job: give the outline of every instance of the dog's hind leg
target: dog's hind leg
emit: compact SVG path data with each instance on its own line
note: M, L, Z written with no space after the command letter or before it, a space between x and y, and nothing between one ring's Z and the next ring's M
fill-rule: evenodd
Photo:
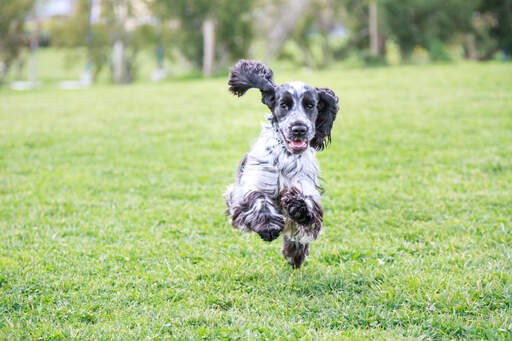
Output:
M301 243L297 241L291 240L287 235L283 235L283 244L282 253L287 262L294 268L296 269L301 267L309 253L309 243Z
M309 253L309 244L318 238L322 225L323 211L321 207L312 195L304 195L297 187L293 187L282 192L280 200L281 206L283 213L287 218L284 232L282 253L287 262L295 268L301 267L306 258Z

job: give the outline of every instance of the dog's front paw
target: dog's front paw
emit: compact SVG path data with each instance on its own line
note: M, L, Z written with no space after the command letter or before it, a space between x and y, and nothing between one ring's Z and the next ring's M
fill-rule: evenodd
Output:
M282 229L270 228L268 228L261 231L257 232L261 238L265 241L270 242L274 240L279 237L280 233L281 233Z
M262 224L259 225L254 228L254 231L257 232L260 237L265 241L270 242L278 238L280 234L284 228L284 218L281 216L277 217L273 217L267 220Z
M296 222L301 225L312 225L315 221L315 217L308 206L305 197L296 187L292 187L292 188L284 192L281 198L281 203L282 207L286 212L290 218Z

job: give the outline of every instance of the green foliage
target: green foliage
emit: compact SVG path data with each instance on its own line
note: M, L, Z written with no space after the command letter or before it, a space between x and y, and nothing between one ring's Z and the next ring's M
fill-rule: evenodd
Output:
M472 28L466 37L466 40L464 45L465 53L468 58L478 59L485 55L489 51L495 51L498 47L498 43L491 33L491 28L497 23L494 15L488 12L477 12L473 15L472 22Z
M343 19L344 9L340 2L327 0L313 0L311 3L308 11L300 19L291 37L300 49L301 54L299 58L290 53L281 54L282 57L292 60L299 59L299 64L305 65L311 68L324 68L328 67L334 57L335 44L333 44L331 37L332 32Z
M137 56L142 47L148 47L152 49L159 45L167 47L167 57L172 58L177 54L185 56L192 65L199 67L202 61L202 23L209 16L216 20L217 59L224 59L226 53L229 57L227 61L237 59L245 56L250 46L252 35L252 28L249 15L251 7L251 2L241 0L214 2L202 0L198 1L173 1L159 0L147 3L149 9L158 20L157 24L147 25L137 25L133 30L127 30L125 26L126 18L134 17L135 2L130 0L123 1L111 0L101 2L101 20L88 26L89 0L77 0L77 9L71 19L59 18L53 25L53 36L55 45L68 47L83 46L88 46L89 59L93 61L96 75L111 60L112 47L116 39L122 39L127 50L127 62L134 69ZM122 18L118 15L120 5L125 7L127 14ZM89 39L89 29L92 33Z
M450 56L449 55L446 50L446 46L443 42L438 39L433 38L435 39L430 40L428 48L429 53L429 57L431 61L435 61L446 62L451 60Z
M436 0L432 1L414 0L395 1L391 0L378 0L378 23L380 38L398 44L403 59L410 61L416 60L415 52L419 49L427 49L430 61L447 61L451 59L446 48L451 45L464 45L468 57L468 49L477 49L478 58L486 59L499 49L506 51L512 30L512 1L448 0ZM368 27L368 3L354 0L338 0L353 18L347 21L351 34L347 50L366 50L369 44ZM467 40L469 33L474 41L473 46L467 47Z
M100 22L89 26L90 0L77 0L75 4L75 10L71 17L57 18L53 20L50 27L52 39L52 44L57 47L81 47L85 46L87 49L87 60L92 62L94 79L110 61L111 49L112 41L110 37L110 30L108 26ZM83 62L81 59L76 62Z
M228 61L246 57L253 37L250 13L252 2L244 0L224 0L220 1L198 0L155 0L153 4L154 11L163 20L179 20L179 29L172 38L173 48L177 48L192 64L198 68L202 65L203 47L202 24L208 18L213 18L216 22L217 59L222 59L223 55L227 53Z
M488 33L497 43L497 47L510 55L512 54L512 0L482 0L478 8L478 9L482 16L488 20L485 26L486 26Z
M379 55L375 56L369 53L365 50L358 52L358 54L359 58L363 61L365 66L384 66L387 64L385 56L381 56Z
M340 96L341 110L333 131L333 144L319 155L324 189L325 228L303 269L294 272L281 257L279 240L267 245L256 236L241 234L229 226L221 193L232 182L236 165L258 133L265 109L256 90L237 100L226 91L226 79L194 80L118 87L103 85L75 93L48 89L26 92L4 91L0 96L0 126L9 128L0 131L0 339L257 339L433 339L509 339L512 334L512 143L510 111L512 104L512 69L509 63L415 66L351 70L332 69L313 73L284 73L275 70L278 83L299 79L316 86L329 86Z
M19 55L20 51L23 47L28 45L28 38L25 33L25 22L27 17L31 12L34 6L35 0L19 0L15 1L0 1L0 86L7 74L12 62Z
M310 68L326 68L335 59L344 59L356 56L366 65L385 65L387 57L387 41L392 43L396 57L392 60L410 62L451 61L449 51L455 45L463 47L467 58L488 59L499 49L509 53L512 49L512 0L429 0L378 0L378 57L369 54L368 1L350 0L313 0L290 28L284 29L283 43L277 38L276 50L282 45L279 57ZM153 1L117 0L101 1L102 19L91 27L92 39L88 39L89 33L88 20L89 0L77 0L77 11L71 19L58 18L53 25L53 40L56 46L88 46L89 59L94 61L96 75L110 62L114 40L121 38L127 49L127 65L135 72L136 58L143 47L153 50L158 46L165 49L165 56L184 65L186 69L200 69L203 58L203 23L208 19L214 19L216 26L215 62L216 72L223 72L235 60L248 57L250 48L255 48L255 32L264 33L266 27L280 28L290 26L281 24L278 14L293 5L293 1L199 0L157 0ZM122 5L127 8L127 18L137 18L136 7L145 4L156 19L149 25L136 26L132 31L123 27L127 20L116 13L116 8ZM333 32L342 27L348 31L348 37L334 37ZM260 46L265 45L265 37L258 37ZM253 18L258 18L267 22L259 23ZM259 51L252 55L265 55Z
M438 50L433 52L434 57L440 53L440 43L453 41L453 39L457 37L457 33L466 32L470 29L472 13L475 8L475 1L461 0L435 0L431 1L415 0L393 1L395 0L380 0L379 3L382 13L381 17L383 21L380 27L386 34L394 39L400 46L402 53L406 56L412 53L414 48L418 45L424 48L433 48Z
M87 46L88 59L93 65L95 78L103 68L110 65L113 45L115 41L119 39L123 41L126 51L125 57L129 70L129 77L132 81L136 75L136 61L139 51L144 47L152 47L156 45L157 37L156 28L149 25L138 25L128 31L125 26L127 19L133 18L135 2L131 0L102 0L101 5L101 17L94 23L89 24L90 0L77 0L74 14L68 18L57 18L52 24L52 39L55 46L64 47L76 47Z
M217 33L221 46L229 53L230 61L242 58L247 58L248 53L253 36L253 24L250 12L252 8L252 2L241 0L227 0L219 7L219 1L215 2L218 7L214 15L218 23Z

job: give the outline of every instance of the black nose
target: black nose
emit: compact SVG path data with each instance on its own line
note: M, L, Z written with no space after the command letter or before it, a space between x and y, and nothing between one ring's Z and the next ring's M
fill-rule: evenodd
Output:
M298 125L294 125L291 130L294 137L301 137L305 136L308 130L307 126L306 126L302 124L296 124Z

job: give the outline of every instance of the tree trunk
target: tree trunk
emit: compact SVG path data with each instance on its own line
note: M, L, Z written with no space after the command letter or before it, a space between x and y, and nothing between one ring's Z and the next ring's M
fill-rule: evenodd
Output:
M202 27L203 39L203 75L206 77L212 76L215 52L215 22L212 18L207 18L203 23Z
M370 40L370 51L373 56L379 56L379 39L378 30L377 7L377 0L371 0L369 4L369 15L368 20Z
M464 54L466 59L475 60L478 58L476 46L475 37L473 34L467 34L465 38L464 47Z
M387 52L387 44L386 37L379 32L378 35L378 51L380 56L385 56Z
M127 56L127 51L124 40L126 35L125 23L128 17L128 2L125 0L114 2L114 13L116 17L115 31L112 61L112 75L115 83L122 84L131 82L132 78L132 72L130 60Z

